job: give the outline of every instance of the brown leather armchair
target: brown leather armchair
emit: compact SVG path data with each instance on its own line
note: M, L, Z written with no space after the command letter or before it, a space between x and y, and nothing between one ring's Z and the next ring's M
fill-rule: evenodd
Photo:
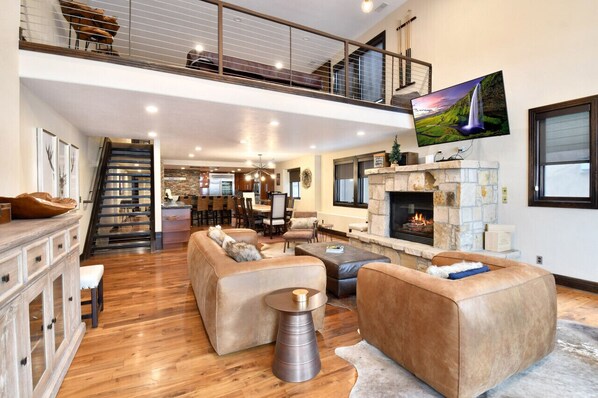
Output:
M476 397L495 386L508 377L525 369L551 352L554 348L556 328L556 294L554 276L543 269L519 262L472 253L456 252L443 252L432 259L433 265L447 265L461 261L479 261L490 267L491 271L455 281L437 278L419 271L390 263L370 263L359 270L357 284L357 299L360 333L363 338L446 397Z

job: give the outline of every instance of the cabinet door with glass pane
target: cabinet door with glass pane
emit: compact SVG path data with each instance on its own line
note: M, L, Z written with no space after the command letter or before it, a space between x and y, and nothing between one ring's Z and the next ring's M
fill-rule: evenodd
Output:
M22 299L19 297L0 309L0 368L3 372L0 378L0 397L19 397L19 370L20 364L18 340L19 332L18 328L19 324L19 315Z
M51 336L52 346L52 363L55 364L59 361L66 346L67 334L68 330L67 323L66 308L70 291L68 286L65 272L66 270L66 259L60 262L50 273L51 294L52 304L50 308L50 322L48 332Z
M36 387L45 385L50 375L49 369L51 366L51 341L50 336L46 331L52 326L49 309L51 304L49 286L49 279L47 275L37 280L33 285L26 289L23 296L24 300L24 326L23 330L26 340L26 351L29 355L25 365L26 369L23 380L24 386L23 388L25 396L36 396Z

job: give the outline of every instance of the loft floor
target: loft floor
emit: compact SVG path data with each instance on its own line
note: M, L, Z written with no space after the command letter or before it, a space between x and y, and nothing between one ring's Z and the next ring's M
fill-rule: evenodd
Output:
M286 383L275 377L271 371L274 349L274 343L223 356L216 355L209 342L198 311L188 277L186 261L186 247L156 253L126 254L94 257L83 264L104 263L105 309L100 315L99 328L91 329L89 319L87 332L61 387L58 397L165 397L169 396L208 397L284 397L292 396L327 397L347 397L357 378L357 373L351 365L334 354L334 349L339 346L353 345L359 341L357 314L347 309L326 305L325 329L317 335L323 369L316 378L304 383ZM573 320L598 327L598 296L594 294L558 287L558 318ZM263 242L271 243L266 237Z

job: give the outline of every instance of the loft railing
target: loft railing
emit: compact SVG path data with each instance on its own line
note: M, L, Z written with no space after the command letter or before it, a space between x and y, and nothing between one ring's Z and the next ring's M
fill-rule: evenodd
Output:
M217 0L147 0L141 1L119 0L89 0L83 10L71 1L47 0L21 0L21 41L100 54L102 60L122 59L198 71L198 75L206 76L206 72L234 78L225 80L249 79L373 103L402 106L409 97L426 94L431 91L431 65L425 62L270 16Z

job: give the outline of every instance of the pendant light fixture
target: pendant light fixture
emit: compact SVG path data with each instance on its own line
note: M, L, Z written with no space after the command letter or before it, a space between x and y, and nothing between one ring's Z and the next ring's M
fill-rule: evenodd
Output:
M259 160L257 164L253 164L254 170L253 170L245 174L245 180L248 181L252 179L257 182L258 181L265 181L267 177L274 178L274 176L267 171L267 168L274 168L274 165L270 162L266 164L262 162L262 154L258 154Z
M361 9L364 13L368 13L372 11L374 5L373 0L363 0L361 4Z

